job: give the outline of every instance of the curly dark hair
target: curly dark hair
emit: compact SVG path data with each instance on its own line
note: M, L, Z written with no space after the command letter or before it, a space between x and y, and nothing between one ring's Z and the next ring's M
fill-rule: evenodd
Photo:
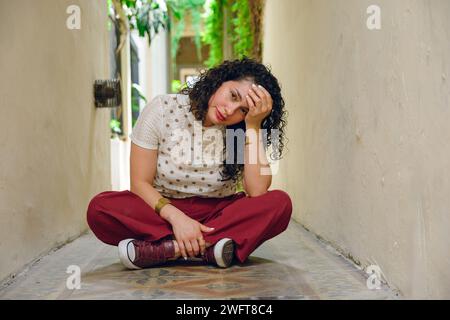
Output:
M273 143L273 151L269 157L274 160L281 158L284 147L285 134L284 129L287 123L286 119L287 113L278 80L272 74L270 68L250 58L245 57L241 59L231 60L227 60L215 67L200 72L199 78L192 87L187 86L178 93L188 95L191 103L190 110L194 115L195 119L203 122L207 112L209 99L219 88L224 82L231 81L249 80L264 87L270 94L273 102L272 111L261 123L261 128L266 129L267 135L264 139L265 149ZM231 163L226 163L227 158L225 155L224 168L221 174L223 181L231 179L235 182L241 179L243 174L244 165L238 163L237 159L238 155L242 155L243 150L237 150L238 144L233 141L234 151L234 161ZM242 130L246 131L245 120L238 123L225 128L227 129ZM272 141L272 129L279 129L276 143ZM224 141L224 153L226 156L227 142Z

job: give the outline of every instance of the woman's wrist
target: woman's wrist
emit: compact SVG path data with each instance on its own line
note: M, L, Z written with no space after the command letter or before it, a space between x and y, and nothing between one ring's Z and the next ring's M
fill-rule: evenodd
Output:
M171 204L166 204L160 211L160 215L163 219L167 221L171 224L175 221L176 221L177 217L183 214L183 213L176 208L176 207Z
M246 129L250 129L259 130L261 126L261 123L257 124L259 123L247 123L246 121L245 125L246 123Z

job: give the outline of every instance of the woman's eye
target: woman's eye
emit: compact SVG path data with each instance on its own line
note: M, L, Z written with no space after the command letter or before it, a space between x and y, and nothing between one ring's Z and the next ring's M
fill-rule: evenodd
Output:
M241 110L245 115L247 112L247 110L243 108L241 108Z

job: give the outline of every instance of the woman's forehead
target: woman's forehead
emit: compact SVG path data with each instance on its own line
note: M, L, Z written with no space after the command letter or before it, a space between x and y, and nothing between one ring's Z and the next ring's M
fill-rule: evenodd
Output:
M248 80L242 80L238 81L229 81L225 83L227 87L236 88L240 88L238 89L244 90L250 88L253 82L252 82Z

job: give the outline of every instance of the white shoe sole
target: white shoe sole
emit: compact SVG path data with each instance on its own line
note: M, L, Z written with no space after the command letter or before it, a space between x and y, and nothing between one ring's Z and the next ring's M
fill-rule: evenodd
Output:
M119 242L118 247L119 254L119 258L123 265L127 267L129 269L136 269L134 270L141 269L141 268L133 264L129 257L128 250L128 246L131 241L136 240L134 239L126 239Z
M222 268L226 268L229 267L232 261L234 253L234 244L232 239L227 238L223 238L216 243L214 247L214 255L217 265Z

